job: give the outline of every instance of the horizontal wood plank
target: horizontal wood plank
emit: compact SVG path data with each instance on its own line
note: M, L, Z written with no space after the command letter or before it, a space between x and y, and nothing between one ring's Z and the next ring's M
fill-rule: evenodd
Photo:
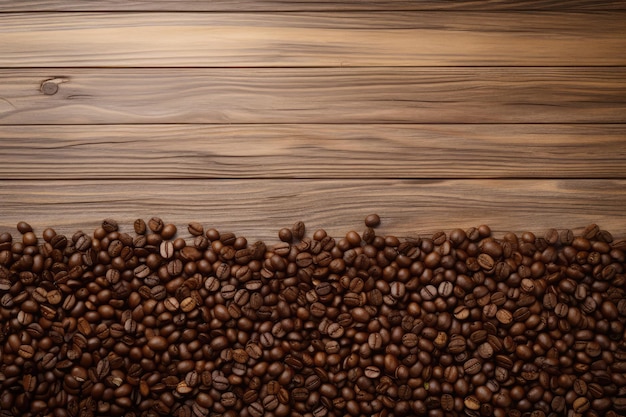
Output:
M234 178L511 178L626 178L626 125L410 125L321 125L301 124L293 125L80 125L5 126L0 132L1 151L0 178L15 179Z
M0 70L0 124L117 124L142 123L490 123L626 123L626 67L604 68L385 68L339 69L319 68L295 69L88 69Z
M0 0L0 12L33 11L328 11L351 10L455 10L477 11L498 10L622 10L626 9L626 2L622 0L593 1L589 0L543 0L384 0L380 1L364 0L242 0L109 0L66 0L62 2L55 0Z
M304 220L310 233L321 226L334 236L341 236L351 229L362 230L364 216L375 211L384 218L381 230L385 233L407 236L474 226L483 223L489 224L497 236L507 231L520 232L527 230L542 234L550 227L580 229L592 222L611 232L617 238L626 237L626 181L622 180L404 180L185 180L133 180L87 181L1 181L0 231L12 231L19 220L29 221L40 233L47 226L55 227L58 232L70 233L80 229L91 232L105 217L112 217L121 222L125 231L130 231L135 218L149 218L156 215L177 225L183 233L189 221L196 221L223 231L231 231L249 238L276 241L276 234L280 227L289 226L297 220Z
M585 66L626 65L626 12L584 13L496 12L375 12L311 13L80 13L19 13L0 14L0 67L63 67L70 66L93 67L287 67L416 66Z

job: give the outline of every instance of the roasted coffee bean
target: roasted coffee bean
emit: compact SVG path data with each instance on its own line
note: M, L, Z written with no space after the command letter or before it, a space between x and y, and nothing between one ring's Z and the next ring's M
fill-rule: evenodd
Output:
M109 233L114 232L118 230L118 224L114 219L106 218L102 223L102 228L103 228L105 232Z
M381 221L379 216L376 214L371 214L365 217L365 225L368 227L377 228L375 227L379 226Z
M471 396L466 397L463 402L465 406L468 410L479 410L481 406L480 402L475 396L469 395Z
M18 231L22 234L33 232L31 225L23 221L19 221L21 222L18 222L16 227Z
M482 367L482 364L480 360L476 358L471 358L473 359L470 359L464 363L463 368L466 373L470 375L474 375L481 371Z
M496 313L495 315L497 319L501 324L506 325L511 324L513 321L513 315L507 310L503 309L499 309Z
M169 241L162 241L160 247L160 254L163 259L169 259L173 257L174 255L174 246L173 242Z
M163 230L164 226L164 222L158 217L152 217L148 222L148 226L151 231L155 233L159 233Z
M590 404L589 400L585 397L579 397L574 400L572 404L572 408L576 413L580 413L580 414L584 413L588 410L589 410L591 404Z
M18 348L17 352L19 356L25 359L29 359L33 357L35 353L35 349L30 345L22 345Z
M142 235L146 233L147 227L146 222L142 219L139 219L135 220L134 225L133 225L135 233Z
M247 410L248 412L251 417L261 417L265 412L264 406L260 403L258 402L254 402L249 405L248 404Z
M331 323L328 327L327 332L329 336L335 339L340 338L344 335L344 327L337 323Z
M193 236L201 236L204 234L204 230L203 225L197 222L190 222L188 225L187 229L189 233Z
M478 254L477 261L479 265L479 266L485 270L492 270L495 266L495 262L491 256L485 253Z
M297 240L301 240L304 238L305 232L305 225L302 221L298 221L293 224L293 225L291 229L292 233L292 237Z

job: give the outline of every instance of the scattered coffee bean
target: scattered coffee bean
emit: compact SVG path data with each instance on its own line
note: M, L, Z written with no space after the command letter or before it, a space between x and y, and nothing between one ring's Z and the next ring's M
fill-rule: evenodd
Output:
M204 230L203 225L197 222L193 222L189 223L187 228L189 233L193 236L201 236L204 234Z
M365 225L368 227L375 228L380 225L381 220L380 217L376 214L371 214L365 217Z

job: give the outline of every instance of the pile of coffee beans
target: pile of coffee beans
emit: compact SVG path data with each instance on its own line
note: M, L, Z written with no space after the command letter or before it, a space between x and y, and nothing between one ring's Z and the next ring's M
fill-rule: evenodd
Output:
M569 230L550 230L544 235L507 233L496 239L488 226L402 239L375 233L381 218L369 215L362 230L335 239L322 230L306 233L302 221L278 232L279 243L270 245L190 222L186 239L177 235L177 227L158 218L136 221L132 233L120 230L115 220L107 219L90 235L79 231L70 237L45 228L38 237L27 222L17 224L18 234L0 233L0 417L19 416L89 417L94 416L236 416L240 417L423 416L543 417L548 416L626 416L626 241L615 241L610 233L592 224L576 235Z

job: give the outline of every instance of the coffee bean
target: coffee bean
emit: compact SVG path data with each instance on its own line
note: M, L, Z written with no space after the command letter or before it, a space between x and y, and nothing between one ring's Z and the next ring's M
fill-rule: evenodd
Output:
M453 354L458 354L466 350L466 342L464 338L462 336L457 334L452 336L448 345L448 351Z
M440 296L446 298L451 296L453 292L454 287L452 283L448 281L443 281L438 287L437 291Z
M478 373L482 368L482 364L480 360L476 358L472 358L465 362L463 366L465 372L470 375L474 375Z
M499 309L496 314L497 321L504 325L507 325L512 323L513 321L513 317L511 313L507 310L501 309Z
M185 297L180 303L180 308L183 312L187 313L195 309L197 305L196 300L192 297Z
M557 303L555 306L554 311L557 316L563 318L567 316L569 310L567 305L563 303Z
M114 219L106 218L102 223L102 228L108 233L114 232L118 230L118 224Z
M589 400L585 397L578 397L573 401L572 405L572 409L577 413L585 413L590 408L590 404Z
M35 353L35 349L30 345L21 345L18 350L17 352L20 357L25 359L29 359L33 357Z
M135 220L134 225L133 225L135 233L142 235L146 233L147 227L145 221L142 219L139 219Z
M477 261L479 265L479 266L485 270L492 270L495 266L495 262L491 256L485 253L478 254Z
M365 368L364 373L366 377L373 379L377 378L381 375L380 369L375 366L369 366Z
M297 240L301 240L304 238L305 232L305 225L302 221L298 221L296 222L295 222L291 229L292 233L292 237Z
M147 277L151 272L150 269L147 265L143 264L141 264L134 269L134 276L140 279Z
M412 348L418 345L418 338L416 334L411 333L407 333L402 336L402 344L408 348Z
M306 400L309 396L309 390L305 388L301 387L301 388L294 388L291 395L294 400L298 402L306 401Z
M247 410L250 416L253 417L261 417L265 412L264 408L262 404L258 402L254 402L249 405L248 404Z
M148 226L151 231L155 233L159 233L163 230L164 224L163 220L158 217L152 217L148 222Z
M329 336L335 339L340 338L344 335L344 327L337 323L331 323L328 328L327 331Z
M204 234L204 230L203 225L197 222L190 222L188 225L187 229L189 233L193 236L201 236Z
M376 214L371 214L366 216L365 221L364 221L366 226L369 227L375 228L380 225L380 217Z
M474 396L469 396L465 398L463 404L464 402L465 407L470 410L479 410L481 406L481 405L478 399Z
M276 395L268 395L263 399L262 403L265 410L271 411L275 410L278 406L280 404Z
M160 254L163 259L169 259L173 257L174 255L174 246L173 242L169 241L162 241L160 247Z
M221 394L220 403L225 407L234 407L237 402L237 398L235 394L231 392L225 392Z
M17 223L17 230L22 234L30 233L34 231L33 230L31 226L27 223L23 221L21 221Z

